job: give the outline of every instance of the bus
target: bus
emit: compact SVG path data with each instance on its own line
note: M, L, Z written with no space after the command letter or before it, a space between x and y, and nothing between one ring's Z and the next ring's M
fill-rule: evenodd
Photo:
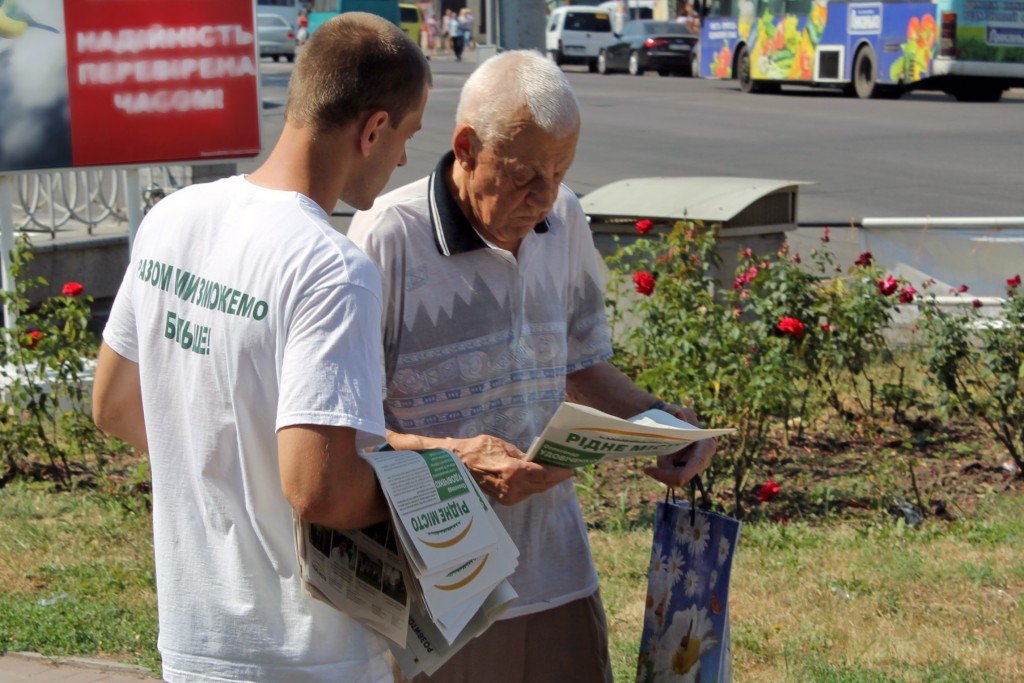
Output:
M293 29L297 28L299 9L305 5L301 0L257 0L257 14L275 14L280 16L286 20Z
M309 3L310 7L309 21L309 31L311 35L319 25L336 15L343 12L354 11L366 12L380 16L400 27L400 13L398 0L313 0Z
M895 98L913 89L944 91L960 101L997 102L1007 88L1024 86L1024 0L938 0L931 2L888 0L865 2L841 0L712 0L703 13L700 47L700 76L707 78L737 78L742 91L750 93L778 92L783 84L835 87L862 98Z

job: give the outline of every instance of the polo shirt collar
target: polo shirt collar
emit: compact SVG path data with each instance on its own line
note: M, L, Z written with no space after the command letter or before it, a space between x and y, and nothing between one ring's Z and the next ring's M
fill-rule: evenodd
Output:
M449 190L445 180L445 174L455 161L454 151L449 151L440 160L429 178L428 189L429 212L436 246L442 255L450 256L488 247L488 245L471 224L464 214ZM547 218L534 226L534 232L541 234L548 232L550 223Z

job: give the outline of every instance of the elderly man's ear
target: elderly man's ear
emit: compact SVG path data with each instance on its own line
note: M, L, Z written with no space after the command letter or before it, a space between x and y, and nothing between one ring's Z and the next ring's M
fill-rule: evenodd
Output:
M470 171L474 170L481 145L479 139L474 130L471 126L462 125L457 127L453 135L452 145L456 160L465 171Z

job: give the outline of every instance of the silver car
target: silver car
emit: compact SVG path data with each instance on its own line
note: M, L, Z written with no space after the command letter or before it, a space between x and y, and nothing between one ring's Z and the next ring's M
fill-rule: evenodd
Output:
M257 14L257 33L260 57L270 56L276 61L280 61L283 56L290 62L294 61L296 50L296 36L295 29L281 16L274 14Z

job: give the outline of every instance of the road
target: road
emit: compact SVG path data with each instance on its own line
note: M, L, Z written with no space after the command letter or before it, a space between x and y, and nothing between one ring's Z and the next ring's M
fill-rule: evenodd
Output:
M714 81L672 77L591 74L569 66L566 71L582 104L583 128L576 158L566 182L581 194L621 178L656 176L738 176L800 180L814 183L800 190L799 220L804 223L844 223L863 216L1024 216L1024 90L1012 90L997 104L965 104L939 93L913 93L897 101L851 99L829 90L791 88L778 95L744 95L733 81ZM475 64L434 60L434 83L421 130L408 146L409 164L397 170L389 187L395 187L425 175L448 147L459 91ZM281 128L290 65L263 61L264 147L268 151ZM254 168L256 161L241 164L243 170Z

